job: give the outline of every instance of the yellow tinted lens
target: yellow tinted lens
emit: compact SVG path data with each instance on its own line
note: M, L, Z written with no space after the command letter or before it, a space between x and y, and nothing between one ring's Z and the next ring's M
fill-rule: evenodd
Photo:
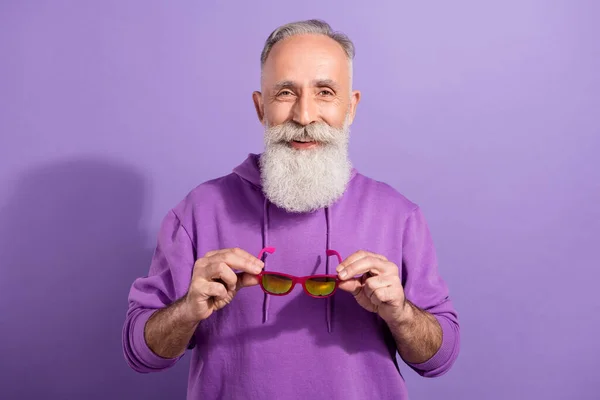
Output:
M336 283L334 278L324 277L319 278L313 278L306 280L305 285L307 291L311 294L317 296L325 296L330 294L335 290Z
M288 292L292 286L293 283L291 279L283 276L267 274L262 276L262 283L263 287L267 292L275 294L282 294Z

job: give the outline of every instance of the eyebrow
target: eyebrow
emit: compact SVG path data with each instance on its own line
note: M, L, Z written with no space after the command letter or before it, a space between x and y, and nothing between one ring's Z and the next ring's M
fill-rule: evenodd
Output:
M316 79L311 82L311 87L329 87L336 90L340 87L334 80L330 79ZM288 80L283 80L285 81L280 81L274 84L273 87L274 90L279 90L287 88L293 88L298 86L294 81Z

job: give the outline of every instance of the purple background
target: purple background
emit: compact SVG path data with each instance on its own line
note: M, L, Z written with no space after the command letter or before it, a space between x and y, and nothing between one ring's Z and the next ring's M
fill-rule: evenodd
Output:
M247 2L179 1L91 1L2 1L0 9L0 399L150 399L185 398L188 357L171 370L145 377L128 369L121 353L120 337L129 286L135 277L146 274L159 222L168 210L198 183L229 172L250 152L262 151L262 133L251 102L251 92L259 86L259 55L266 35L281 22L320 16L350 35L357 47L355 86L363 92L350 148L354 163L364 174L386 181L423 207L438 249L442 272L449 284L462 322L462 352L451 373L429 381L404 368L412 399L597 399L600 388L598 374L600 297L598 293L600 233L600 127L600 53L599 2L589 1L505 1L375 2L367 9L362 1Z

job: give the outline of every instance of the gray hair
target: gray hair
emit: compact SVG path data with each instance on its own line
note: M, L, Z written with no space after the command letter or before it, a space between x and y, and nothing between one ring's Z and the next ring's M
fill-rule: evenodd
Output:
M286 38L297 35L310 34L324 35L336 41L342 48L345 52L351 67L355 52L355 48L351 40L344 34L340 32L334 32L329 24L324 21L316 19L307 20L294 22L283 25L277 28L270 34L265 43L261 56L261 69L262 69L273 46L278 42Z

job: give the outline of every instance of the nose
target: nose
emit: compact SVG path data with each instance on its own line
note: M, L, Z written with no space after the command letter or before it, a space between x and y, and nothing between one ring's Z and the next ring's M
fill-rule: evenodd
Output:
M317 110L316 103L310 94L304 93L300 96L298 96L293 108L293 121L303 126L306 126L316 121L318 112Z

